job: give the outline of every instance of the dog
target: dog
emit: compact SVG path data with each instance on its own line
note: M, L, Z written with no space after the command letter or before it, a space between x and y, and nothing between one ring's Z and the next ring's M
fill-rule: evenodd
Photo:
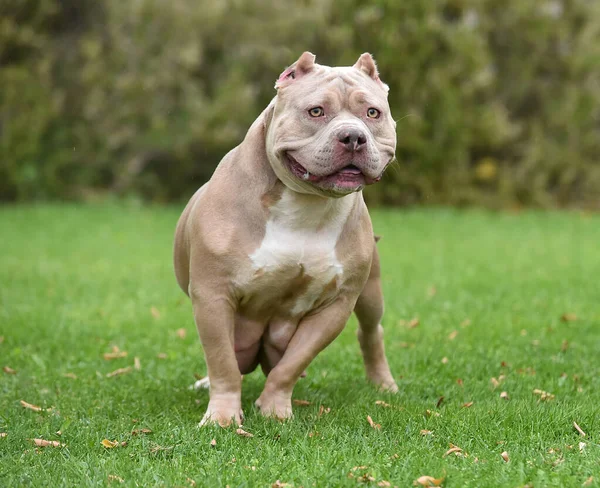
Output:
M260 365L266 377L265 387L255 404L264 416L286 419L292 417L292 390L310 362L339 335L354 310L359 322L358 336L368 379L383 390L398 391L385 354L381 321L384 309L379 262L371 220L361 192L365 186L378 182L395 156L396 132L387 97L389 89L381 80L373 57L365 52L352 67L332 67L316 64L314 55L306 51L276 81L276 96L251 126L242 142L222 159L210 180L191 197L176 226L173 263L178 284L191 300L196 324L205 355L210 387L208 407L199 425L242 423L241 377Z

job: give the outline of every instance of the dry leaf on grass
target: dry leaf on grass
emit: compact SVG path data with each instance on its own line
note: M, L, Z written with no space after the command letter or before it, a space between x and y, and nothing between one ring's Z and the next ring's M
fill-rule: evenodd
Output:
M376 402L375 400L375 404L380 406L388 408L392 407L392 405L385 402L381 400L377 400Z
M501 454L502 459L506 462L509 462L509 456L507 451L503 451Z
M121 375L129 373L132 369L131 367L123 367L125 368L120 368L111 372L106 374L106 377L112 377Z
M576 314L572 313L566 313L561 316L561 320L564 322L567 322L576 321L578 317L577 316Z
M320 405L318 415L318 417L320 417L324 414L326 414L330 413L331 409L330 407L325 407L322 405Z
M382 488L392 487L390 486L392 486L390 482L385 480L382 480L378 482L377 485L378 486Z
M288 483L284 483L279 480L277 480L270 486L273 488L282 488L290 486L290 484Z
M469 408L475 403L472 401L465 403L462 405L462 408Z
M534 389L533 392L535 395L539 395L541 401L552 400L555 398L555 395L547 392L540 389Z
M302 406L307 406L311 405L311 402L306 400L294 399L293 402L295 405Z
M13 375L17 373L17 371L13 369L8 366L4 366L3 369L3 370L6 374L10 374Z
M154 306L152 306L150 310L150 311L152 315L155 319L159 319L161 316L161 314L159 310Z
M421 431L420 429L420 434L424 436L427 435L432 435L433 433L432 431L424 429L422 429Z
M126 446L126 442L119 443L117 440L111 441L107 439L103 439L101 442L102 446L108 449L111 449L117 447L124 447Z
M141 429L136 429L131 432L132 435L145 434L151 434L152 432L152 430L147 428L143 428Z
M240 436L247 437L254 437L252 433L247 432L241 428L237 428L239 429L236 429L236 434Z
M139 357L135 356L137 357L134 357L134 369L139 370L141 370L141 363Z
M569 342L567 340L563 340L561 344L561 350L562 352L566 352L568 350L569 346Z
M509 396L507 392L506 391L502 391L500 394L500 398L507 400L509 400Z
M582 437L586 437L586 434L576 422L574 420L573 425L574 427Z
M108 481L111 482L115 481L120 483L124 483L124 479L119 476L115 475L108 475Z
M25 400L20 400L20 404L25 408L30 410L38 412L45 411L43 408L36 405L34 405L24 401Z
M187 330L184 328L180 328L176 330L176 334L178 338L184 339L185 338L187 334Z
M450 444L450 449L449 449L444 453L442 457L445 457L453 453L454 453L461 456L463 455L463 449L459 447L452 444Z
M431 476L422 476L413 482L413 485L417 486L420 485L424 487L430 487L441 486L442 482L443 482L444 478L435 478Z
M187 476L186 480L190 485L190 486L194 487L198 485L197 484L196 481L188 477Z
M417 318L413 318L407 323L407 327L411 329L418 327L420 324L420 320Z
M584 451L586 447L586 443L584 442L579 442L578 447L579 447L579 451L582 452Z
M64 373L63 376L67 378L73 379L77 379L77 376L73 373Z
M8 434L5 432L0 432L0 438L3 438L7 436Z
M443 357L441 361L443 365L444 364L447 364L449 360L448 359L447 357Z
M464 384L463 380L460 378L459 377L456 381L456 382L459 386L463 386Z
M32 439L35 445L39 447L64 447L65 445L57 441L52 441L41 439L39 439L35 438L37 439Z
M375 429L378 430L382 429L381 428L381 425L374 422L369 414L368 416L367 414L367 420L370 426Z
M594 478L595 477L591 476L581 485L585 487L591 486L594 480Z
M439 408L443 402L445 398L444 396L441 396L438 400L436 404L436 408Z
M449 340L454 340L457 336L459 331L455 330L451 332L448 337Z
M128 353L127 351L122 351L118 350L116 351L109 352L103 354L103 358L106 360L120 359L121 358L127 357Z
M431 286L428 290L429 291L427 293L429 297L434 297L437 293L437 288L435 286Z
M463 320L463 322L461 322L460 326L463 328L470 326L472 322L471 320L467 318L468 319Z
M433 411L432 411L428 409L425 413L426 417L432 417L430 416L439 417L442 415L440 413Z
M210 443L211 447L215 447L217 444L216 439L213 438Z
M166 353L158 353L157 356L158 359L167 359L167 357L168 357Z

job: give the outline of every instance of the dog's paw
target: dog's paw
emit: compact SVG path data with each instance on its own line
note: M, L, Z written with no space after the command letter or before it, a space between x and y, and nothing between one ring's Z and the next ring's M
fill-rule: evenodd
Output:
M243 421L243 413L241 409L236 407L230 408L213 408L209 405L206 412L198 425L200 427L214 425L218 425L221 427L228 427L233 423L238 426L242 425Z
M376 375L378 376L372 376L368 377L370 383L372 383L379 391L391 393L398 393L399 389L393 378L390 376L384 375L386 376L382 376Z
M280 420L285 420L290 418L293 416L291 398L275 395L268 395L264 393L256 400L255 404L259 409L262 415Z
M196 381L194 384L189 387L190 390L209 389L210 388L210 384L209 377L208 376Z

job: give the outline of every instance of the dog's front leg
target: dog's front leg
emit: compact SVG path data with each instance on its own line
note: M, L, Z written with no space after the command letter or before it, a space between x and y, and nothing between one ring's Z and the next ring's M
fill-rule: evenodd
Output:
M217 297L199 292L191 294L195 320L204 351L210 385L210 397L208 407L201 421L200 426L210 423L217 423L223 427L228 425L233 421L240 425L242 421L241 398L241 377L234 349L234 327L235 311L231 301L224 297Z
M291 398L294 386L302 373L316 356L320 352L336 338L343 329L352 311L353 302L346 297L340 297L326 308L313 315L306 316L300 322L298 327L281 359L268 375L264 389L256 403L263 415L283 419L291 417L292 413Z

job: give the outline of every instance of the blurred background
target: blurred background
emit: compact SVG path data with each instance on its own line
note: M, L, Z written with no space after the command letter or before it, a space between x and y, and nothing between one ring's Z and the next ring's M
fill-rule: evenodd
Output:
M388 170L383 182L367 190L369 203L387 205L439 204L513 208L524 206L600 209L600 0L277 0L0 0L0 201L86 200L120 196L159 202L186 200L210 175L224 154L242 140L248 127L274 95L274 81L305 49L315 53L320 64L351 65L365 50L374 54L383 79L390 87L390 104L398 125L397 164Z

